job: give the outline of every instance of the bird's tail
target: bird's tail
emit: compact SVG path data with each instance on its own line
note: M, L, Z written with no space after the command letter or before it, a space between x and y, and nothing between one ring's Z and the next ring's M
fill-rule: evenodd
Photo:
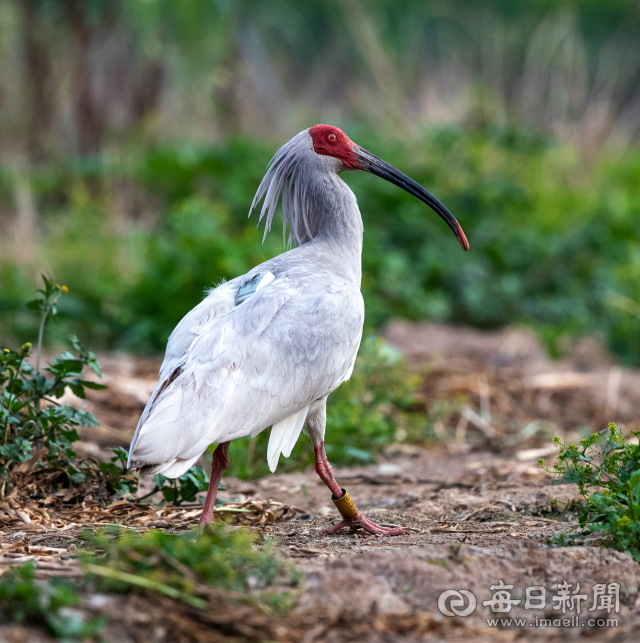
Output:
M286 457L290 456L291 452L297 441L302 429L310 407L306 406L298 412L272 426L268 447L267 459L269 466L271 472L275 472L281 452Z

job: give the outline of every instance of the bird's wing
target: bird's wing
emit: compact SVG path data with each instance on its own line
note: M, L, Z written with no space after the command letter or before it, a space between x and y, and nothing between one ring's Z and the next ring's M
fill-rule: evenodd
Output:
M359 290L350 283L324 275L298 275L281 275L271 284L240 305L197 325L200 331L193 337L182 360L175 352L172 358L175 369L163 368L163 376L139 423L130 453L131 464L157 472L182 472L211 444L258 433L262 430L300 412L313 402L327 395L350 376L361 337L364 308ZM278 450L289 450L290 437L283 436ZM184 348L188 342L178 333L174 342Z
M235 308L235 296L238 286L239 278L228 282L224 281L218 286L210 291L207 297L183 317L171 334L168 340L164 359L160 369L159 380L142 414L131 442L128 461L128 467L132 466L132 456L142 427L148 419L149 415L165 390L173 381L189 357L190 349L195 341L202 333L206 333L213 323L218 319L227 314Z
M211 290L204 300L183 317L169 337L163 363L160 370L160 383L172 374L188 355L191 345L198 336L207 331L213 322L235 308L235 295L239 286L240 278L229 281L224 281L217 287Z

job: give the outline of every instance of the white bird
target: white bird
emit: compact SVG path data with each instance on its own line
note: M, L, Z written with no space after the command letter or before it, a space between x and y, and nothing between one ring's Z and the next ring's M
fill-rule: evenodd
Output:
M206 298L183 318L170 336L157 385L139 421L129 452L129 466L140 468L142 473L159 473L174 479L187 471L211 444L215 444L209 489L200 521L201 528L212 520L218 486L228 461L228 442L272 427L268 447L269 470L275 471L281 453L288 457L304 426L314 445L317 472L330 491L343 520L326 532L330 534L344 527L360 528L374 534L403 535L403 529L381 527L364 517L335 479L324 449L327 396L351 376L361 339L365 310L360 290L363 223L354 193L338 176L345 170L364 170L392 182L426 203L446 221L465 251L469 245L458 222L442 203L416 182L350 140L339 128L320 124L297 134L275 154L252 202L250 213L264 196L260 219L266 218L265 235L270 229L280 196L282 203L284 236L289 225L289 242L296 247L211 290Z

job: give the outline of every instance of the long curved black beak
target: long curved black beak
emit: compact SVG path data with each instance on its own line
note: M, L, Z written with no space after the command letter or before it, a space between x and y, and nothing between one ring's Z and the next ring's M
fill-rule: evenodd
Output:
M438 214L448 225L465 251L469 250L469 244L461 227L450 211L433 195L415 181L402 173L392 166L373 154L354 144L354 152L359 164L360 169L378 176L394 184L408 192L426 204Z

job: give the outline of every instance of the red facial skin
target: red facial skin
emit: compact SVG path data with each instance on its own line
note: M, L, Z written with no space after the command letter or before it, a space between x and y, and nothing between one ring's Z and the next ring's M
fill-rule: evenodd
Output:
M312 138L313 146L315 152L320 155L331 156L340 160L347 168L355 170L362 169L354 150L359 148L343 131L336 127L322 124L318 124L310 128L309 132ZM465 251L469 250L469 245L465 235L459 223L455 221L457 228L454 232L461 246Z
M355 145L343 131L338 128L327 125L320 124L310 128L309 132L312 138L314 150L317 154L331 156L337 158L349 169L360 169L359 163L354 151Z

